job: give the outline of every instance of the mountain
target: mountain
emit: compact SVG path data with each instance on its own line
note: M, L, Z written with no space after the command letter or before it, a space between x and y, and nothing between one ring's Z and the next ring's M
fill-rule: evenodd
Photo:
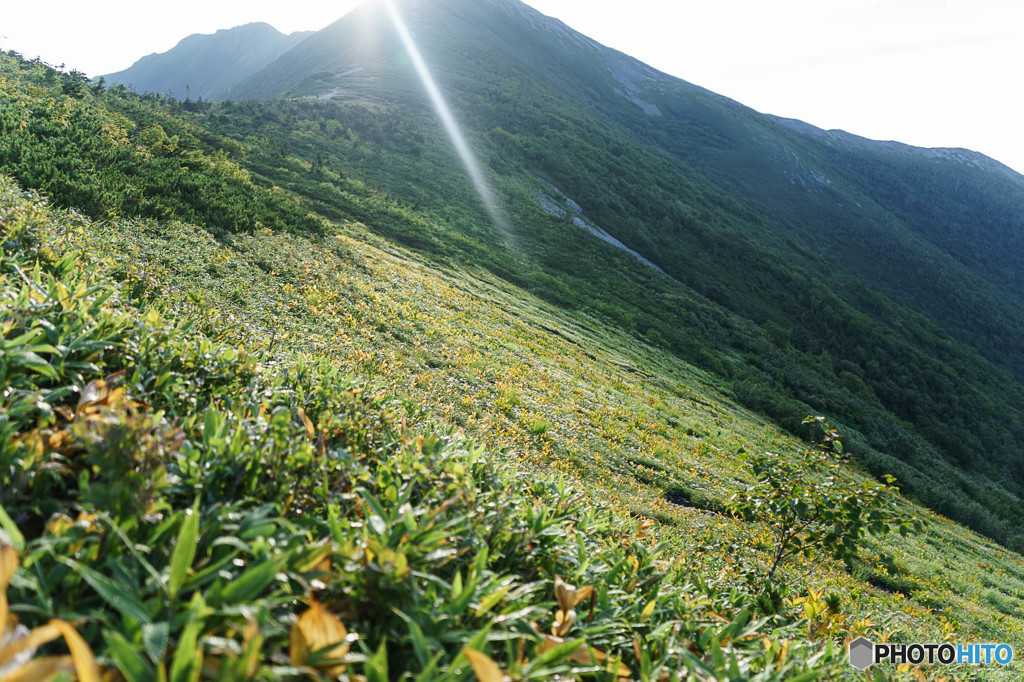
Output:
M133 87L137 92L172 93L178 98L211 99L264 67L297 45L313 32L296 32L289 35L282 34L266 23L251 23L228 29L222 29L213 34L194 34L185 38L169 51L143 57L126 70L104 76L105 81Z
M908 494L1013 546L1024 547L1018 523L1024 486L1024 311L1019 264L1024 257L1024 177L980 154L958 149L925 149L869 140L763 114L609 49L515 0L408 0L394 4L498 191L517 238L499 237L460 168L384 2L367 2L232 88L233 97L261 100L218 110L232 113L222 130L239 138L256 133L268 141L268 154L248 162L268 181L305 196L325 215L371 218L350 196L352 179L385 189L388 199L438 217L429 229L404 221L375 221L373 229L427 254L481 265L566 307L593 311L723 378L737 399L797 433L804 414L825 413L853 433L851 451L876 475L895 474ZM315 182L287 158L300 159L315 169Z
M963 320L1012 324L1014 273L996 250L1015 251L1015 176L986 158L956 150L916 150L763 116L610 52L516 4L436 2L399 5L440 87L431 98L385 15L368 7L340 26L337 65L311 59L280 98L188 102L99 85L9 52L0 56L0 629L8 633L0 667L20 679L57 666L86 678L293 679L297 674L374 679L551 679L864 679L847 657L845 642L1018 641L1024 632L1024 563L1017 486L1020 408L1011 333L961 327ZM1021 680L1022 662L908 670L912 675ZM943 277L973 304L948 311Z

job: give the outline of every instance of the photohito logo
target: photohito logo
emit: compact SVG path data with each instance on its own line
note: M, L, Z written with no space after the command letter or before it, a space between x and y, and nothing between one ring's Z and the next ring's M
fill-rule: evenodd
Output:
M1008 644L954 644L950 643L936 644L875 644L863 636L849 643L849 661L852 666L862 671L874 664L885 662L896 664L909 663L915 665L924 663L933 664L1008 665L1013 659L1015 650Z

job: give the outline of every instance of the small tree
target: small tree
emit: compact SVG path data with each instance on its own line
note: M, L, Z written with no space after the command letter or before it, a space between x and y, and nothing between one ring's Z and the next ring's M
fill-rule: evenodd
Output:
M807 417L803 423L819 426L822 436L819 444L803 451L801 456L790 461L770 452L755 458L750 462L757 482L730 498L729 511L743 519L763 523L773 535L770 569L764 579L765 589L772 589L772 580L780 566L787 560L802 555L808 559L825 552L851 566L865 535L881 536L895 529L903 535L922 527L917 518L900 518L895 506L896 491L893 477L887 475L885 485L869 481L857 482L844 470L846 461L839 434L821 417Z

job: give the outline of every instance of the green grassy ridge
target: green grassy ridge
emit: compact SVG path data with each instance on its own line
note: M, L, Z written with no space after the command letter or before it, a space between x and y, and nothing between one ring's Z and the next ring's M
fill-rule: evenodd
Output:
M905 323L900 335L881 327L807 276L788 274L783 280L800 310L837 312L841 320L813 318L781 342L762 327L721 307L721 287L698 286L713 300L651 272L637 271L630 257L582 237L580 231L543 214L536 206L537 185L511 170L501 183L529 251L510 255L490 228L429 116L404 108L369 109L298 103L238 103L189 119L184 104L158 98L145 101L121 91L100 96L42 66L7 58L16 77L9 80L12 107L6 118L13 149L39 150L39 162L29 166L12 151L6 164L21 181L50 192L65 205L74 205L99 218L114 212L163 218L176 213L231 232L266 225L308 231L323 230L322 222L272 188L279 184L330 219L360 218L380 233L446 262L476 261L510 281L570 307L589 310L728 379L743 402L796 431L807 412L843 415L834 421L863 434L852 449L875 474L896 473L906 491L935 508L1011 545L1018 540L1007 520L1017 514L1012 490L983 486L947 465L941 478L928 472L939 455L904 420L916 420L930 437L958 456L956 466L987 470L998 465L973 453L1014 438L1005 421L988 416L999 404L1012 413L1014 383L964 359L971 354L940 339L928 322L901 310L891 312ZM159 178L138 205L133 201L142 188L128 171L134 164ZM953 383L969 377L976 383L974 400L949 402L945 394L963 392ZM731 254L741 242L726 234L715 236L717 248ZM39 131L21 130L19 121L35 106ZM757 257L748 243L727 260L738 263ZM851 338L875 338L878 344L869 354L862 340L849 352ZM915 373L883 371L883 366L929 367ZM257 187L235 162L245 165L270 191ZM41 140L65 140L62 156ZM783 261L769 259L765 272L782 272ZM920 352L915 343L926 344L942 361ZM884 301L868 295L868 304L888 310ZM75 164L72 183L59 169ZM58 114L57 104L67 110L69 129ZM731 276L720 268L707 282ZM829 339L848 350L829 352ZM683 280L692 285L704 279L692 274ZM208 200L200 187L217 187ZM928 416L951 415L940 425ZM696 273L707 266L698 261L690 263ZM591 257L603 265L596 269L585 261ZM94 137L101 128L110 140ZM642 176L643 165L630 172Z
M807 412L824 413L859 435L853 451L877 476L896 470L907 493L1012 547L1021 548L1018 462L1024 395L1018 380L1018 339L1024 317L1005 255L1017 252L1012 236L1021 195L1019 182L975 158L958 161L780 122L608 51L516 3L451 2L400 3L436 75L489 167L516 226L525 236L520 253L505 253L458 168L380 5L368 5L322 31L233 92L263 97L334 93L351 105L343 108L321 102L230 103L210 109L203 143L223 149L222 133L249 147L235 157L264 182L288 188L330 219L360 219L379 233L446 262L470 261L564 305L593 312L729 380L738 399L795 432ZM636 264L581 243L588 239L537 210L538 175L579 201L590 218L670 272L677 284L635 271ZM626 88L659 107L663 116L651 116L615 90ZM990 276L985 259L1000 264ZM597 265L585 261L596 249Z
M679 490L695 504L715 508L746 474L737 452L799 447L709 389L709 378L602 326L533 301L492 277L453 272L444 275L415 262L410 254L381 242L382 251L343 234L319 245L282 235L259 234L237 238L230 247L183 225L168 231L93 229L87 238L95 250L127 253L140 270L133 279L153 282L155 300L164 300L175 291L186 306L191 299L184 291L203 292L196 304L235 325L241 338L276 338L273 344L321 353L355 372L368 372L411 403L423 407L536 475L558 470L622 513L639 514L665 523L659 534L704 577L726 575L739 581L738 568L763 563L766 538L720 516L667 504L662 494ZM980 638L1014 641L1021 626L1012 609L1021 574L1019 557L984 541L960 545L964 530L931 516L933 527L927 539L888 541L869 550L866 569L854 581L841 569L823 566L811 582L844 595L844 613L876 623L890 622L894 614L907 613L896 636L901 639ZM187 267L199 256L216 269ZM538 420L547 426L539 437L533 431Z
M167 121L157 107L140 106L138 100L123 88L114 90L106 101L98 97L102 89L89 85L77 73L63 74L46 65L0 53L0 72L4 96L0 102L0 171L15 177L23 186L41 190L65 207L74 208L95 218L125 216L184 219L202 222L212 229L230 232L262 226L311 232L321 228L321 221L287 198L254 185L247 173L220 153L202 149L194 127L183 122L174 122L170 136L160 124Z
M970 277L955 257L916 235L896 217L881 229L899 235L900 252L912 252L914 269L891 263L886 274L903 280L872 283L870 275L891 251L883 238L872 244L882 259L860 249L863 234L877 234L886 214L862 188L869 175L838 177L842 159L754 112L672 79L655 80L640 94L663 107L666 117L649 117L625 98L604 96L615 84L605 68L577 46L480 4L446 2L414 14L433 69L497 175L517 166L549 178L582 204L591 218L665 267L687 285L746 320L771 321L793 330L793 343L806 356L828 356L820 369L811 357L785 359L783 367L756 367L756 360L772 353L757 329L729 335L716 331L697 339L679 331L687 311L674 310L670 321L656 314L661 301L637 297L629 310L642 334L652 328L685 358L749 386L745 401L791 428L807 410L794 397L819 411L841 416L850 426L872 437L864 456L881 473L892 465L881 453L893 454L919 471L901 478L917 480L937 456L996 481L1003 477L984 468L995 459L1016 470L999 442L1020 439L1019 429L997 411L984 416L990 395L1016 414L1024 404L1017 383L1006 373L1016 355L1008 350L993 355L987 333L995 319L1010 325L1020 311L1003 301L1014 297L1013 288L996 295L983 277ZM1018 481L1007 494L989 493L962 479L955 492L923 480L912 490L936 507L964 494L1002 515L1016 505ZM794 184L765 149L761 136L781 150L799 153L810 172L836 178L834 191L818 195ZM408 74L400 89L390 90L385 79L373 84L346 83L346 99L405 103ZM920 181L929 164L909 164L908 186L935 200L949 216L961 211L937 185ZM976 509L940 508L1008 542L1015 533L1012 522L1001 530ZM738 368L704 359L692 348L709 340L717 347L706 354L718 359L723 345L738 350L748 366ZM851 375L861 379L885 408L877 412L859 402ZM543 263L568 281L572 248L549 249L563 258ZM957 384L975 384L980 400L963 401L944 379L955 375ZM335 49L320 59L360 61L360 51ZM394 70L400 59L372 56L363 77L377 66ZM615 301L614 293L596 293L592 274L586 290L606 304ZM401 155L401 136L379 145L393 156ZM983 219L966 232L985 244ZM399 107L393 116L412 122L415 116ZM779 376L807 376L807 381L791 384ZM959 308L954 320L935 313ZM931 292L900 297L895 290ZM346 36L341 21L330 35ZM949 272L962 287L946 286ZM628 316L611 318L628 325ZM400 187L395 177L385 186Z
M211 34L195 34L185 37L167 53L150 55L122 71L101 76L107 84L118 83L140 92L176 93L178 97L210 100L243 78L265 66L308 36L311 32L297 32L287 35L280 33L267 23L253 22ZM209 65L202 74L197 74L189 68L198 62Z
M975 454L995 449L1000 439L1014 439L1012 423L985 413L996 401L1012 412L1021 399L1016 381L923 318L846 279L850 302L844 301L809 274L790 271L781 257L755 255L755 247L733 232L706 233L731 265L710 272L701 245L690 248L683 285L635 267L632 258L588 239L578 230L542 213L536 205L539 186L512 173L497 177L530 255L508 257L495 234L481 228L481 215L442 142L416 144L420 151L410 155L406 146L429 117L400 108L375 112L371 120L363 106L274 102L225 105L219 131L236 136L253 129L294 156L249 155L245 161L254 172L308 199L327 215L341 205L382 234L449 263L467 260L482 264L504 278L567 307L591 311L728 379L743 402L794 430L807 412L823 412L865 435L853 449L876 474L895 472L909 491L927 504L1005 542L1017 542L1005 519L1015 515L1014 491L984 490L957 469L970 468L998 481L997 459L984 459ZM787 292L775 298L802 312L797 320L781 317L788 332L773 335L781 326L763 309L755 315L772 321L757 325L747 318L749 302L764 294L740 282L728 298L743 301L741 314L730 312L721 287L708 285L734 276L736 262L749 263L755 278L778 277ZM918 428L956 457L940 476L928 472L941 456L935 445L920 438ZM355 205L351 186L389 188ZM864 314L863 309L882 310L882 317L899 320L899 327ZM431 178L437 192L414 189L421 178ZM542 148L563 149L554 140ZM366 166L365 159L379 157L379 163ZM409 210L427 219L411 220ZM967 389L976 399L960 399Z
M765 538L721 516L671 506L661 495L677 488L694 502L714 508L745 475L740 452L800 447L710 388L719 382L593 317L567 312L530 296L484 270L450 267L445 271L351 223L320 243L262 231L230 236L179 223L118 220L55 230L98 260L92 267L121 281L121 291L140 306L167 305L178 317L201 311L198 329L230 345L166 344L170 353L185 352L187 374L197 374L199 382L183 380L178 411L184 418L200 405L207 367L218 381L230 380L237 343L259 343L250 353L278 351L290 357L311 350L332 367L382 383L413 412L424 406L442 423L454 424L535 477L557 470L621 514L642 514L666 524L658 533L672 557L686 556L692 576L726 591L738 588L740 604L748 601L735 566L762 561ZM963 638L986 637L1011 641L1021 633L1015 607L1021 574L1018 558L937 518L933 537L872 548L861 576L888 590L904 590L912 599L870 587L829 565L815 576L814 583L842 594L847 615L870 618L883 628L896 618L900 638L940 638L949 632ZM285 439L301 443L306 431L292 412ZM224 464L237 477L237 461ZM159 361L174 368L174 359L162 356ZM98 496L109 482L91 487ZM884 576L874 563L893 568ZM175 120L158 106L155 115ZM179 510L195 502L187 494ZM799 620L799 608L786 617ZM46 515L38 512L36 529Z
M109 278L116 263L67 249L68 230L89 234L89 225L74 227L5 180L0 188L5 244L0 269L5 313L3 373L5 380L2 506L27 539L23 567L11 588L12 611L31 626L52 616L76 622L101 659L135 680L156 679L161 670L195 679L278 679L305 676L288 662L288 627L311 585L360 638L349 666L373 679L394 679L407 670L423 679L471 679L461 647L479 648L526 679L544 679L561 671L615 678L566 658L583 642L621 658L646 680L672 669L694 679L735 674L763 680L818 679L843 673L841 649L795 640L807 626L798 619L755 619L741 591L708 583L623 518L590 503L584 506L570 488L497 467L486 455L365 383L324 361L284 352L250 352L207 338L187 318L168 322L154 306ZM578 642L542 657L532 620L549 621L554 575L598 587L590 613L571 634ZM125 388L131 402L78 402L88 383L103 378ZM63 434L61 452L51 451L54 434ZM514 664L519 641L527 662Z

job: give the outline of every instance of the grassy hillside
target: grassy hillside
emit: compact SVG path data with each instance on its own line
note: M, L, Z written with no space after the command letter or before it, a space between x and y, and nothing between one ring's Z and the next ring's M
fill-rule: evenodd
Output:
M0 358L0 527L4 532L0 578L14 617L44 640L50 618L72 623L103 668L133 680L318 678L483 679L491 661L518 679L548 679L561 672L585 678L694 679L855 679L841 645L860 634L897 641L1018 641L1024 627L1024 560L883 488L887 513L928 523L918 536L863 537L857 557L845 564L822 552L783 564L779 578L765 586L773 546L771 526L724 513L730 497L754 485L753 458L769 451L798 464L809 447L737 404L718 377L608 321L611 314L557 305L460 256L476 246L468 239L424 255L399 244L404 234L453 233L453 217L390 199L351 170L317 186L343 199L326 219L308 214L313 197L259 186L268 142L258 137L232 144L206 127L231 123L214 112L191 118L168 102L84 91L72 78L4 56L2 110L5 171L47 192L58 210L6 178L0 183L2 354ZM618 286L636 276L631 257L594 242L586 247L607 264ZM45 645L36 663L68 667L89 658L68 634L72 660L40 658L65 652L64 644ZM1018 679L1018 668L950 670L962 678ZM846 466L835 485L877 488L864 472ZM282 178L296 177L301 161L281 154ZM937 674L908 667L875 679ZM226 149L256 169L252 176L218 151ZM536 215L542 229L577 229ZM157 124L165 136L143 136Z
M721 377L737 399L795 433L807 412L824 413L851 435L851 452L877 476L894 471L906 493L1015 549L1020 549L1024 396L1019 365L1024 309L1011 264L1018 261L1024 188L1022 177L984 157L961 150L924 150L863 140L769 117L608 50L516 1L408 0L398 6L492 176L518 237L513 249L494 232L459 167L381 3L369 3L320 32L235 89L236 96L305 98L301 101L227 102L210 110L212 132L261 142L242 162L262 178L304 196L324 215L357 217L379 233L437 258L473 262L562 306L592 313ZM577 203L586 219L660 267L666 277L591 239L566 217L549 216L550 197L560 193Z

